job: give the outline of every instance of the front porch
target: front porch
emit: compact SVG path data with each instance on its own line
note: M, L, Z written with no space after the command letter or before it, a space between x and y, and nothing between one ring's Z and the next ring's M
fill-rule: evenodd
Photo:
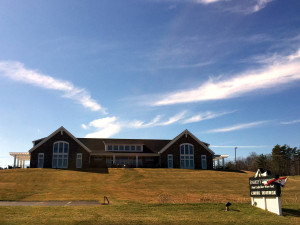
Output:
M91 157L91 167L102 167L115 168L113 167L122 168L152 168L159 167L159 157L157 154L149 153L105 153L103 154L93 154Z

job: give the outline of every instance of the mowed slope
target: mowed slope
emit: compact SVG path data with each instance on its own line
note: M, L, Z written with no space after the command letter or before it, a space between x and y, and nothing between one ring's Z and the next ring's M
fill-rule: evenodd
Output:
M142 169L109 169L107 173L83 172L62 170L44 169L26 169L4 170L0 171L0 200L37 201L76 200L94 200L103 201L103 196L107 196L112 204L122 204L126 202L149 203L180 203L223 202L229 201L233 202L246 203L250 201L249 193L248 178L255 174L251 172L239 173L231 172L213 171L170 169ZM290 177L286 186L282 192L283 197L282 202L288 204L300 204L300 176Z

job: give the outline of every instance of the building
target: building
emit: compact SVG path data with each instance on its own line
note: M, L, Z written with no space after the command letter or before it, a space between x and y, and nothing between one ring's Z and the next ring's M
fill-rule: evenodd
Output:
M45 138L33 141L33 147L29 150L30 156L30 168L58 168L73 169L107 167L135 167L158 168L174 168L197 169L213 169L213 162L214 152L209 148L209 144L201 141L190 132L186 130L179 134L178 136L171 140L137 139L92 138L76 138L68 131L63 127L61 127Z

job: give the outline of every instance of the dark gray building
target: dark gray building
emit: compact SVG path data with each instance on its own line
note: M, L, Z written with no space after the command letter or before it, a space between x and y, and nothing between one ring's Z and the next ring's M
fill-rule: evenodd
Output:
M146 139L125 139L103 138L76 138L68 131L63 127L61 127L45 138L33 141L34 146L29 150L30 156L30 168L56 168L75 169L113 167L131 167L166 168L203 169L213 169L213 162L214 152L209 148L209 144L201 141L190 132L185 130L172 140Z

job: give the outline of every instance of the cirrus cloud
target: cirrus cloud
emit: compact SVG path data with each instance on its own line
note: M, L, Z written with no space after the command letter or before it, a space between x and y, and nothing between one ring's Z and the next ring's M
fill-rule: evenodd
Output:
M203 101L227 99L238 97L259 90L269 89L281 85L285 85L296 81L300 81L300 49L297 52L285 57L280 57L280 61L276 61L269 65L267 65L261 69L248 71L242 73L223 80L219 78L211 78L202 85L193 89L179 91L161 96L160 99L150 104L155 106L168 105L183 103L198 102Z
M98 104L96 100L92 99L89 93L83 88L79 88L74 86L71 82L54 78L48 75L45 75L34 70L26 68L23 63L12 61L0 61L0 75L7 77L14 81L21 82L33 85L44 89L48 89L63 92L63 97L68 98L74 100L80 104L84 107L89 109L92 111L100 111L106 113L105 109L99 104Z

